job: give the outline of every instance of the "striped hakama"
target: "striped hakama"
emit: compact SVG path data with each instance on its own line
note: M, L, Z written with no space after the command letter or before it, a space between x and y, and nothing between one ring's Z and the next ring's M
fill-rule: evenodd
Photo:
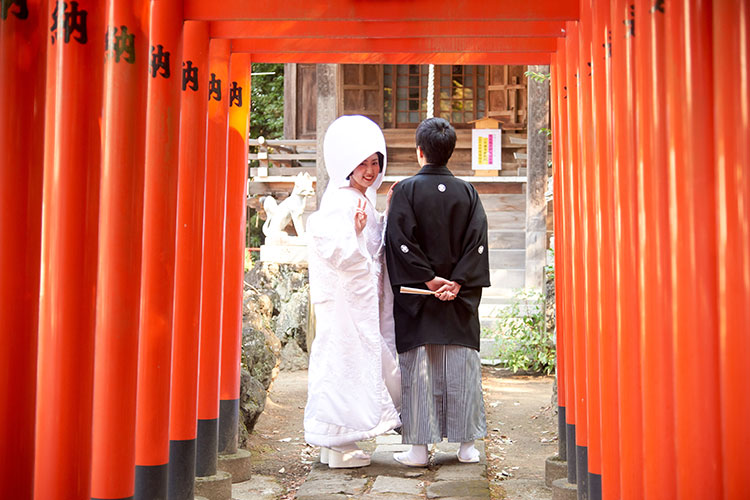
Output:
M481 381L481 365L478 351L465 346L428 344L420 346L399 354L402 383L402 443L407 444L427 444L440 442L445 437L450 442L468 442L486 436L486 423Z

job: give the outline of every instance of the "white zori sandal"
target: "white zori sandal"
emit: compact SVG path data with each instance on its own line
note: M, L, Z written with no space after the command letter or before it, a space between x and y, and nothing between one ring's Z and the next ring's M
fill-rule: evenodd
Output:
M320 452L320 463L322 464L326 464L326 466L329 462L329 457L330 449L325 447L321 447Z
M427 445L412 445L409 451L398 453L393 453L393 459L403 465L411 467L427 467L429 462L428 448Z
M474 440L469 442L462 442L456 455L459 462L464 463L478 463L480 460L480 456L479 452L474 445Z
M350 446L344 447L336 447L328 450L327 456L329 468L353 468L364 467L370 465L371 459L369 455L354 444Z

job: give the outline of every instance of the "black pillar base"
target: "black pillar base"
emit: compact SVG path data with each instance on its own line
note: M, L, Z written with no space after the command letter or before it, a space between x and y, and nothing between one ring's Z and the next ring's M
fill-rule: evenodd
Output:
M233 400L220 400L219 417L218 450L219 454L233 454L237 452L238 446L239 412L239 399Z
M589 500L589 493L588 454L587 447L576 445L577 491L578 500Z
M558 406L558 455L561 461L567 461L567 441L566 418L566 408L563 406Z
M566 456L570 458L567 460L568 470L568 482L571 484L577 484L576 454L575 437L576 433L574 424L566 424L566 433L567 437L566 441L567 448L567 452Z
M216 475L218 459L218 434L219 418L214 419L197 420L196 459L196 477L206 477Z
M189 440L171 440L169 444L168 489L168 500L193 500L194 496L195 470L196 446L196 439Z
M602 500L602 478L600 474L589 473L589 500Z
M168 464L151 466L142 466L136 465L135 470L135 491L134 500L167 500L168 470Z

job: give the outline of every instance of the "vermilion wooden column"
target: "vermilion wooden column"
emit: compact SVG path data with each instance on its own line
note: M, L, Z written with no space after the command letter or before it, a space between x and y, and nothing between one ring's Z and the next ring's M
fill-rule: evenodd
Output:
M180 152L179 156L175 303L170 419L169 486L169 499L192 500L194 495L196 452L196 435L201 288L201 270L203 243L203 222L204 184L206 165L206 132L208 87L208 23L199 21L186 21L183 30L182 72L180 126Z
M239 408L240 371L240 352L242 321L242 302L243 296L246 206L247 164L249 123L251 72L250 54L231 54L230 62L229 113L226 207L224 290L220 391L220 409L218 449L220 453L231 454L237 452Z
M131 499L134 492L136 394L140 293L141 242L143 214L143 177L146 73L147 65L145 61L148 3L144 1L109 0L106 4L106 44L104 54L104 76L103 145L99 219L99 247L95 352L93 433L91 498Z
M558 409L558 459L567 461L566 418L566 383L567 379L565 359L565 292L564 288L565 272L564 268L565 242L564 231L565 215L562 208L562 192L561 177L563 169L560 144L561 133L559 103L561 93L559 59L557 54L553 54L550 66L550 95L551 101L552 133L553 197L555 280L556 324L556 366Z
M588 498L594 500L601 499L601 431L599 365L599 303L597 234L598 178L598 171L595 159L595 151L599 145L595 142L592 92L592 0L581 0L580 5L581 19L579 23L579 115L581 163L580 170L580 194L582 215L585 298L585 330L588 451Z
M181 58L180 39L182 23L182 3L178 0L151 0L149 43L144 208L141 301L136 436L136 457L135 498L143 500L165 499L167 494L168 440L175 249L175 227L181 71L178 62Z
M0 456L0 485L16 499L25 500L32 498L34 459L34 428L41 236L43 171L46 49L48 32L47 0L32 0L20 5L8 5L0 20L0 74L4 75L0 89L0 149L3 159L0 163L0 242L0 326L0 407L5 409L0 417L0 442L3 446Z
M632 0L615 0L612 5L612 70L613 86L612 90L613 116L612 142L613 146L613 173L616 191L614 200L615 212L617 260L616 264L617 282L619 379L621 498L625 500L643 498L643 466L642 391L640 372L640 340L638 314L639 297L637 291L638 240L637 219L637 184L635 154L635 115L634 80L636 72L633 56L633 39L636 33L634 10Z
M665 12L667 7L653 9L653 1L639 0L636 5L635 65L638 69L636 73L638 202L639 245L638 290L640 301L641 372L643 379L643 456L644 498L671 500L676 497L676 467L674 421L674 367L672 351L672 325L670 252L681 251L680 247L672 249L669 240L669 207L666 106L666 81Z
M614 499L619 496L620 486L619 454L619 418L618 383L616 286L615 263L616 254L615 239L614 186L612 168L610 133L611 127L611 32L610 7L608 2L593 2L592 65L593 124L596 148L595 162L598 173L596 185L598 200L596 213L598 229L597 240L599 268L598 295L597 299L599 323L601 416L601 465L602 497L606 499Z
M565 348L563 353L566 378L566 433L568 480L571 484L576 482L576 454L575 443L576 403L573 341L574 323L574 297L572 283L573 275L572 256L572 217L571 202L572 198L570 185L571 173L570 159L572 158L569 147L568 103L567 59L566 44L565 38L559 38L557 54L560 85L559 114L560 132L558 136L561 153L561 167L559 181L561 196L561 212L564 219L563 225L564 247L563 258L564 278L562 282L564 299L563 331Z
M570 188L571 251L572 257L571 262L573 310L572 340L576 403L576 428L575 432L576 454L576 483L578 487L579 497L588 491L588 439L586 369L586 334L585 307L586 303L585 284L585 263L583 255L584 214L581 204L581 157L578 137L580 133L578 104L579 96L579 22L569 22L566 39L568 123L569 172Z
M230 40L214 40L209 45L208 121L207 128L207 168L205 182L204 239L202 263L202 291L200 337L199 373L196 471L196 476L210 476L216 474L218 445L219 391L219 369L220 365L223 297L225 202L227 163L227 137L229 90L229 68Z
M750 6L743 0L713 2L714 109L715 113L716 178L718 183L719 315L723 466L724 499L739 500L748 494L746 453L750 446L750 429L747 424L747 418L750 413L750 396L744 383L747 360L750 356L750 283L750 172L750 88L748 83L750 79Z
M670 235L673 294L673 335L675 380L675 424L678 498L699 498L708 500L722 498L722 473L719 380L719 335L717 309L716 176L713 134L705 132L713 130L712 31L712 12L710 2L702 0L679 0L671 3L666 11L667 111L670 204Z
M36 447L34 495L38 500L71 499L89 499L91 483L91 437L94 349L94 330L100 154L100 129L104 35L105 31L103 6L94 0L81 0L76 3L49 2L47 58L56 69L47 79L47 114L52 113L46 125L42 236L42 255L36 424Z

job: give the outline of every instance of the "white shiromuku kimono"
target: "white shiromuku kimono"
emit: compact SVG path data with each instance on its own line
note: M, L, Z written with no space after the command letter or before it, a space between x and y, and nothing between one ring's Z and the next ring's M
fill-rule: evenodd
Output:
M344 116L335 121L328 130L324 143L324 153L330 180L318 211L308 217L307 228L311 300L315 307L316 333L311 349L308 376L308 398L304 418L305 440L312 445L334 447L373 437L400 426L400 376L397 360L392 312L393 298L385 265L383 241L385 218L375 210L375 195L385 173L385 142L379 127L367 118L359 116ZM383 153L383 169L366 196L348 185L346 178L360 162L376 152ZM354 217L358 204L364 204L367 220L366 226L358 236L354 226Z

